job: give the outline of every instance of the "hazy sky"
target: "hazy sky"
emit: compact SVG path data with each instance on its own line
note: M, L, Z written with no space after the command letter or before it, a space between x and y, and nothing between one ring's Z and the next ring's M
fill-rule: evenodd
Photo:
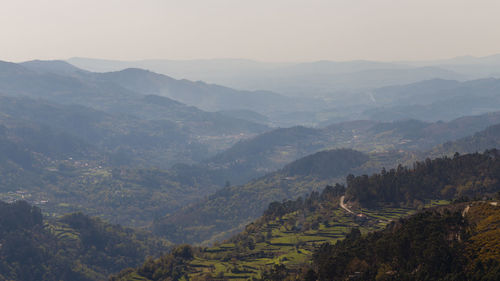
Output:
M0 0L0 60L19 61L37 58L42 59L68 58L74 56L117 59L142 59L155 58L178 59L213 58L247 58L268 61L301 61L325 59L334 60L368 59L373 60L396 60L445 58L469 54L479 56L500 53L500 0L494 0L174 0Z

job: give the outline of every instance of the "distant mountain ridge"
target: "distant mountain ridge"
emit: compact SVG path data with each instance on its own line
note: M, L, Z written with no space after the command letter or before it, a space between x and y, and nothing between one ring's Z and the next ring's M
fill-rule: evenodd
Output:
M483 151L489 149L495 148L500 149L500 124L496 124L474 134L474 135L465 137L454 141L450 141L440 145L436 147L431 151L431 155L451 155L457 152L460 153L471 153L479 151Z
M385 120L418 119L426 121L450 120L458 117L458 116L483 114L488 112L497 111L500 107L500 79L490 78L461 82L436 79L403 86L393 86L374 90L371 94L376 106L365 111L363 115L371 119L378 120Z
M473 56L462 56L449 59L436 60L432 61L414 62L402 62L402 63L415 66L430 65L437 66L446 69L462 73L474 79L481 78L485 78L489 77L500 78L500 54L493 54L486 56L479 57Z
M88 72L64 61L58 60L49 61L39 60L34 60L30 61L26 61L19 64L31 70L37 71L41 73L50 73L62 75L70 75L80 73L84 73Z
M276 104L281 104L270 110L266 103L246 102L242 104L260 104L258 112L267 116L279 126L290 126L297 125L314 126L349 120L369 119L389 121L391 120L416 119L427 121L450 120L466 115L475 115L499 110L498 89L490 78L500 78L500 64L496 64L495 57L483 58L477 60L492 61L492 63L474 62L463 67L471 71L457 71L432 62L422 64L398 62L389 63L366 61L353 61L341 62L323 61L300 63L264 63L241 60L156 61L121 62L117 64L111 61L104 62L110 69L119 70L128 67L141 67L177 77L208 81L240 89L270 91L293 97L302 97L292 105L284 99L269 99ZM202 98L183 102L200 106L210 106L214 109L226 110L237 103L213 105L214 99ZM484 73L479 75L471 74L477 68L491 67L499 75ZM101 64L99 60L69 60L78 66L78 62L88 66ZM194 66L206 67L206 71L199 70ZM248 106L243 109L257 110ZM177 70L180 76L174 76Z
M300 99L293 99L268 91L241 91L213 84L208 84L201 81L193 82L186 80L177 80L167 76L144 70L135 68L130 68L119 71L95 74L107 81L111 81L127 89L140 93L164 96L174 99L186 104L192 105L204 110L211 111L238 110L251 110L256 111L262 114L269 114L277 111L292 110L309 110L314 106L322 106L321 102L303 99L302 103Z
M22 110L35 107L44 108L35 103L40 103L46 106L66 106L67 112L77 116L78 122L88 122L84 126L93 125L88 121L108 115L105 120L122 123L149 123L145 127L137 129L144 131L148 127L155 127L157 131L148 131L149 137L159 134L165 134L169 130L177 133L169 135L170 139L183 138L182 142L154 144L158 146L174 146L179 143L183 146L203 143L201 147L205 146L204 150L214 153L230 145L238 140L267 130L267 126L217 113L205 112L194 107L185 105L169 98L138 93L124 88L111 81L105 79L97 74L76 70L70 65L64 62L54 61L48 62L37 61L20 64L8 63L4 62L0 63L0 93L16 98L26 96L16 101L10 100L15 106L8 107L5 103L2 110L16 116L15 108ZM173 162L193 162L188 157L172 158L167 165ZM34 121L39 122L45 122L47 126L52 126L45 116L37 115ZM75 133L82 135L90 132L77 130L79 125L75 123L76 127ZM28 117L41 110L28 111L23 112ZM76 114L71 113L71 107L80 113ZM82 110L84 106L92 110ZM60 119L68 124L69 120ZM83 107L78 108L75 103ZM67 130L73 128L66 126ZM51 113L45 108L46 113Z
M464 76L452 71L433 67L415 67L398 63L391 63L367 61L349 61L345 62L325 61L298 63L267 63L244 60L232 60L228 59L210 60L177 61L165 60L125 61L116 61L81 58L72 58L67 61L77 66L94 71L114 71L132 67L139 67L179 78L194 80L201 80L240 89L253 90L265 90L272 91L289 96L312 95L328 96L337 91L380 87L396 84L405 84L435 78L462 80Z

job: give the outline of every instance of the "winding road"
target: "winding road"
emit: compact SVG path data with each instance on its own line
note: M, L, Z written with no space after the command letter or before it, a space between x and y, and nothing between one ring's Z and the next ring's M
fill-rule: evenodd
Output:
M339 204L341 208L348 212L352 214L356 214L348 208L347 207L344 203L344 200L345 196L341 196L340 199L340 200Z

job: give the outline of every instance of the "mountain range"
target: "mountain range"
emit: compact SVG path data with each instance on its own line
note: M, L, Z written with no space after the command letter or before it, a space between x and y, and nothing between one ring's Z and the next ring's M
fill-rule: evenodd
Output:
M451 156L457 152L462 153L471 153L498 147L500 126L496 125L491 126L475 134L459 139L458 134L469 134L462 129L469 128L475 128L478 123L486 124L488 119L494 124L498 122L491 114L482 116L464 117L449 123L431 124L421 128L420 132L405 124L404 127L416 137L421 137L429 141L437 137L435 146L431 147L423 145L419 149L409 153L407 147L399 151L375 152L362 153L354 150L333 150L321 151L294 161L275 172L271 172L260 178L252 180L245 184L225 187L199 203L193 204L156 221L154 227L156 232L176 242L211 242L235 233L240 230L242 226L258 217L272 200L293 199L327 185L344 182L345 178L348 174L362 175L377 172L384 168L388 169L394 168L398 165L411 165L413 161L430 157ZM454 135L458 140L441 144L437 139L444 135L450 136ZM394 124L389 123L381 126L395 135ZM262 159L269 151L255 158ZM307 135L317 139L316 134ZM251 167L245 166L242 171ZM438 131L436 135L429 134ZM188 228L190 235L186 234ZM253 156L255 152L248 154Z
M180 61L158 60L134 61L114 61L84 58L72 58L67 61L84 69L103 72L132 67L139 67L178 78L183 78L193 80L202 80L211 83L226 85L237 89L254 90L267 90L290 96L332 96L343 91L367 89L397 84L405 84L435 78L462 80L466 77L455 72L435 67L416 67L395 63L390 63L367 61L351 61L345 62L323 61L299 63L268 63L245 60L232 59Z
M147 157L152 159L154 165L165 167L180 162L190 162L201 159L192 155L208 154L217 152L238 140L268 130L267 126L217 113L206 112L164 97L134 92L94 74L78 70L63 62L38 62L21 64L0 63L0 91L3 95L2 110L7 114L69 131L91 143L99 143L103 146L116 150L119 146L117 140L122 145L128 142L134 147L130 150L124 147L123 151L131 152L145 149L141 142L155 146L154 150L160 149L168 153L152 153ZM168 150L179 155L174 157ZM160 156L164 159L154 159Z
M481 71L494 70L499 63L494 56L486 58L464 58L426 63L354 61L350 62L270 63L236 60L119 62L78 59L56 61L0 62L0 201L0 231L0 280L102 280L112 273L110 280L327 280L332 277L345 280L433 280L436 275L445 280L485 280L498 272L498 198L500 126L500 79L483 77ZM204 81L194 81L194 75L205 76ZM472 66L469 72L459 71L463 66ZM199 246L177 245L171 243L193 243Z

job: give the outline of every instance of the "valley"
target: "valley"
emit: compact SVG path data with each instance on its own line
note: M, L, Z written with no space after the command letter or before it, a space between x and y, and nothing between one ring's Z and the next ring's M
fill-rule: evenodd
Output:
M432 79L403 85L375 84L339 97L322 95L303 97L257 89L241 90L204 82L179 79L137 68L119 69L100 73L81 69L62 61L30 61L22 63L0 62L0 201L20 219L27 212L36 215L36 222L17 229L9 223L0 237L0 245L26 242L26 250L16 256L11 248L0 246L0 277L9 280L112 280L329 280L328 275L351 280L359 274L371 279L376 272L412 275L400 263L396 266L353 250L344 271L328 272L328 257L325 262L320 255L336 256L337 251L374 236L419 217L440 220L444 210L486 209L495 217L498 198L498 152L500 115L497 102L498 79L454 80ZM400 66L382 66L394 69L379 72L378 65L362 64L352 67L364 75L401 71ZM495 270L495 256L480 252L479 259L488 261L487 270ZM475 240L459 241L476 254L482 237ZM476 256L453 248L453 255L475 260ZM46 257L27 261L28 252ZM473 275L480 267L458 269ZM486 229L486 243L495 243ZM406 68L410 74L426 69ZM23 241L11 240L21 232ZM476 230L464 229L472 238ZM34 269L34 276L20 273ZM333 103L343 103L340 109ZM482 214L473 220L483 220Z
M359 1L259 1L200 0L176 1L23 0L1 2L0 15L0 281L500 281L500 35L500 0L461 1L405 1L383 0Z

